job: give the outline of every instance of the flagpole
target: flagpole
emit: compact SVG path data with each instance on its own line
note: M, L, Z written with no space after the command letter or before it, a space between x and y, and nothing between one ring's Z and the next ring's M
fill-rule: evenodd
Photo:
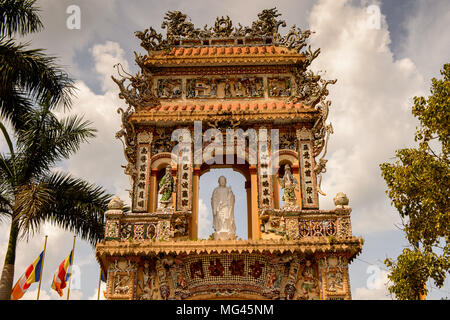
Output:
M44 268L44 264L46 249L47 240L48 236L46 235L45 234L45 239L44 246L42 262L40 276L39 280L37 296L37 300L39 300L41 284L42 276Z
M98 287L98 291L97 300L99 300L100 296L101 283L101 279L102 273L101 266L100 269L99 278Z
M76 236L74 236L73 242L72 257L72 261L70 265L70 271L68 281L69 282L67 294L67 300L69 300L70 290L71 283L72 269L74 258L74 252Z

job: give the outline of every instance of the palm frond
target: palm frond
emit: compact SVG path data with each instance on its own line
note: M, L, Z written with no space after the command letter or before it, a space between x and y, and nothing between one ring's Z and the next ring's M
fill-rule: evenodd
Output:
M15 195L15 201L13 209L14 215L14 220L18 222L19 227L23 234L28 237L38 231L42 217L42 214L45 213L55 200L54 191L44 183L34 184L23 185L18 188Z
M6 128L2 122L0 120L0 130L1 130L4 137L6 141L12 158L14 158L14 150L13 146L12 141L6 129Z
M4 154L0 153L0 186L7 185L11 186L13 189L16 184L16 175L15 160L14 160L10 157L5 156Z
M81 179L75 178L68 174L60 173L54 173L45 178L42 182L46 184L53 192L55 200L48 209L41 215L42 219L52 222L58 226L75 233L94 245L103 238L104 232L104 213L107 209L107 206L112 196L106 192L103 188L91 184Z
M85 121L79 116L71 116L60 120L56 118L46 106L42 106L40 110L34 110L27 116L22 129L17 132L17 145L20 161L20 167L21 181L27 181L33 177L37 178L42 174L46 174L55 163L62 160L67 159L79 149L82 143L87 142L89 138L95 137L96 130L90 127L91 122Z
M12 212L13 214L11 202L8 198L6 194L0 193L0 219L5 216L12 217Z
M48 102L51 108L62 104L66 108L70 108L71 104L71 99L74 94L73 80L69 78L68 74L55 64L56 58L54 57L45 55L43 49L33 49L27 50L27 44L17 44L11 40L0 40L0 91L2 99L13 89L19 90L40 104ZM1 105L2 109L9 105Z
M39 31L43 26L38 14L40 8L34 7L36 0L0 0L0 35L10 37L14 34L18 32L21 36L31 32Z
M0 118L2 119L9 120L15 130L22 127L24 120L25 115L32 110L32 104L29 98L28 98L21 92L16 88L11 87L6 90L0 86Z

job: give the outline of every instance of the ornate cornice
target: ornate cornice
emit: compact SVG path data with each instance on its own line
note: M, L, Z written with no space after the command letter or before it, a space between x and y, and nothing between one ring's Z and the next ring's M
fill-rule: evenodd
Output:
M131 243L115 241L111 241L97 244L96 253L98 258L104 258L108 256L147 256L156 255L160 253L168 254L172 253L179 254L183 253L190 254L194 253L198 254L203 253L218 253L267 252L274 253L295 252L311 254L330 252L343 252L350 253L352 257L360 253L362 248L362 238L354 237L331 241L324 237L311 237L298 240L280 240L276 239L258 240L208 240L186 241L163 241L159 242L147 241L136 243Z
M300 122L304 121L309 122L314 121L319 117L319 113L316 109L307 108L261 109L254 109L238 108L234 110L229 110L226 108L219 111L218 108L204 109L203 110L192 107L180 107L178 108L161 108L146 110L138 113L134 113L129 120L135 123L145 123L149 122L162 121L182 123L189 123L195 120L203 121L210 121L212 116L216 119L232 119L238 121L248 121L283 120L294 120Z

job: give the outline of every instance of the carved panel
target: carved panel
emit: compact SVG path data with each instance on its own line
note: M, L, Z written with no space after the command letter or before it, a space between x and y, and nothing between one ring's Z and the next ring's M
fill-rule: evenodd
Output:
M255 97L259 98L264 97L264 85L263 78L251 76L252 77L226 78L194 78L186 80L186 98L255 98Z
M338 218L337 223L337 236L340 238L348 238L352 236L352 234L350 218L349 216L346 216Z
M331 236L337 236L336 224L335 220L329 220L310 219L306 220L300 219L298 223L299 237L308 237Z
M258 183L259 206L257 206L261 209L266 209L273 208L273 197L272 174L271 151L271 143L267 133L267 129L260 129L259 132L258 155Z
M136 262L124 259L119 259L111 262L108 268L108 282L107 295L108 299L134 299L135 287L134 283L136 278L137 266Z
M184 217L179 217L173 220L176 222L172 225L170 220L166 219L160 219L144 223L122 223L120 229L121 230L120 237L121 242L129 240L137 241L154 240L165 241L175 237L186 236L188 228L187 223L187 219Z
M135 183L134 206L134 212L144 212L148 210L147 205L149 185L149 180L151 165L151 148L152 134L147 132L141 132L137 134L138 149L137 147L138 154L137 159L137 178Z
M183 89L182 88L182 80L180 79L159 79L157 83L157 94L158 98L168 99L172 99L181 98Z
M299 271L297 280L296 285L296 292L294 298L296 300L320 300L320 281L317 268L317 264L314 264L311 260L307 260L302 263Z
M119 221L117 220L113 220L107 219L105 226L105 239L108 240L116 240L120 238L120 232L119 234L120 228Z
M291 78L289 77L270 77L272 78L268 78L268 96L271 97L289 97L291 94Z
M318 196L316 186L316 176L314 170L314 166L315 162L313 152L312 140L311 135L311 131L304 129L297 131L297 135L299 142L299 155L300 171L302 198L302 209L319 209Z
M250 292L257 292L261 294L267 283L268 279L268 271L271 264L269 257L258 254L224 254L220 255L210 254L206 255L194 255L186 258L184 262L184 270L186 277L187 284L192 294L211 293L217 291L219 295L224 292L230 292L241 289L245 287Z
M180 149L178 166L177 193L177 209L181 211L192 211L192 185L193 167L193 163L192 146L185 146L184 151L182 146Z
M319 265L319 269L322 277L323 297L325 299L329 299L334 297L338 298L343 296L350 299L350 290L348 276L348 261L345 257L338 255L329 255L329 256L320 258Z

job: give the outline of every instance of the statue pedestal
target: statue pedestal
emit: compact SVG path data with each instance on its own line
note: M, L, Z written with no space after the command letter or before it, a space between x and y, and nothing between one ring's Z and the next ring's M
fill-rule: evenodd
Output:
M212 235L213 240L234 240L236 239L236 235L233 233L224 231L220 231L218 232L214 232Z

